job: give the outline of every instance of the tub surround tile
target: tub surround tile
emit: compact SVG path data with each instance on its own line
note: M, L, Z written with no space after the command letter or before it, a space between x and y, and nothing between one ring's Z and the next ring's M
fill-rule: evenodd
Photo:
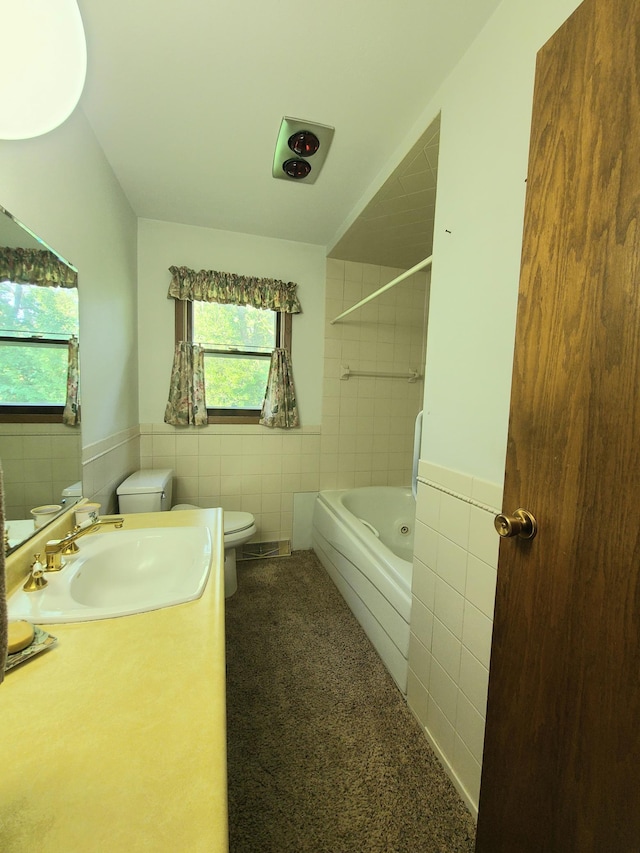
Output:
M422 522L435 530L439 530L440 512L440 506L442 493L438 490L419 482L417 492L416 518Z
M485 720L483 716L479 714L475 708L462 693L458 691L457 704L456 733L464 743L478 763L481 764L483 755Z
M438 706L446 718L450 726L455 729L456 725L456 718L459 692L456 683L440 665L434 657L431 662L429 684L429 695L438 697Z
M484 504L494 509L499 512L502 506L503 494L503 486L495 483L480 479L473 478L471 493L471 497L480 503Z
M462 788L463 796L470 802L472 813L477 819L477 804L479 800L481 773L481 765L474 757L461 738L456 735L453 748L452 763L456 770L456 775Z
M502 486L420 460L416 514L414 603L429 595L427 567L435 568L432 639L430 647L416 641L410 647L409 664L417 682L409 696L410 703L453 781L473 812L477 813L488 684L490 652L499 540L493 525L493 516L502 503ZM425 686L416 675L428 666L430 682ZM452 712L455 694L455 718Z
M497 534L494 525L492 514L473 505L470 509L468 549L471 553L493 567L497 569L499 544L500 538Z
M464 646L484 665L488 668L490 659L492 628L492 621L467 600L464 611L463 638Z
M433 612L434 608L437 575L431 568L422 561L414 557L412 579L412 595L426 607Z
M443 535L438 535L437 548L436 571L438 576L442 578L459 593L464 594L466 585L467 553L464 549Z
M455 743L455 729L437 703L429 693L426 727L431 738L443 756L453 756Z
M477 659L464 645L461 654L460 676L459 685L461 690L482 717L486 719L486 712L489 672L488 668Z
M415 669L409 671L419 683L419 697L423 694L425 699L424 704L425 716L418 719L426 719L426 698L428 695L428 689L432 659L430 651L423 645L415 634L411 630L409 642L409 657L416 662ZM411 691L408 689L407 699L411 705Z
M471 506L446 493L442 493L440 507L439 532L465 550L468 544Z
M432 641L431 648L433 659L436 660L454 681L458 681L459 677L462 643L438 618L433 619ZM428 643L422 643L428 647Z
M492 620L494 610L497 574L496 569L469 553L467 563L467 573L465 597L487 617Z
M433 613L418 600L414 599L411 610L410 626L411 630L426 649L432 648L432 637L434 621Z
M457 639L462 640L462 635L465 600L463 596L438 576L435 586L435 595L434 614L453 634Z

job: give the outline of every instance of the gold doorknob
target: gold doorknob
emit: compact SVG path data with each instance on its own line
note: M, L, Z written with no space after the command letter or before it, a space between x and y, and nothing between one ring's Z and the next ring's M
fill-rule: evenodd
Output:
M513 537L517 536L524 539L530 539L534 538L537 532L537 523L533 515L525 509L519 508L511 515L500 514L495 517L494 522L495 529L501 537Z

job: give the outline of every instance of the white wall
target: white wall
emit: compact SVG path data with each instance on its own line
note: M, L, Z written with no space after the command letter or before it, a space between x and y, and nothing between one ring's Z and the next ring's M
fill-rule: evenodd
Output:
M495 482L502 483L506 443L531 113L536 52L577 5L575 0L547 0L533 5L522 0L505 0L441 89L431 111L441 110L441 129L425 401L423 456L433 463Z
M137 343L136 338L136 219L81 110L77 110L61 127L41 137L22 141L0 141L0 203L79 269L81 379L82 383L83 447L138 425Z
M139 323L140 421L162 424L166 405L174 346L174 300L166 298L171 276L168 269L171 265L183 265L196 270L210 269L297 282L302 314L294 315L292 326L292 356L295 386L302 425L320 424L321 414L325 265L325 249L319 246L186 225L141 219L138 226Z

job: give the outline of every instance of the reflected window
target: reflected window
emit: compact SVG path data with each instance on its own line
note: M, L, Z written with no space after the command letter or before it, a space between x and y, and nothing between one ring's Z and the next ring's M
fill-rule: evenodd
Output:
M4 414L49 414L61 418L66 396L69 337L78 336L78 292L76 288L62 287L45 287L2 280L0 284L0 411Z

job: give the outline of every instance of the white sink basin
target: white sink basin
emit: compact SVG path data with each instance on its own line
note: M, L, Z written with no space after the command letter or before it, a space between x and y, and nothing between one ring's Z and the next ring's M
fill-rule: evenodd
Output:
M43 590L27 593L20 589L8 599L8 614L10 619L22 619L41 624L96 620L133 614L180 604L200 597L206 584L212 561L212 543L209 529L204 527L162 527L128 530L112 530L88 534L78 541L79 553L71 558L59 573L44 573L48 584Z

